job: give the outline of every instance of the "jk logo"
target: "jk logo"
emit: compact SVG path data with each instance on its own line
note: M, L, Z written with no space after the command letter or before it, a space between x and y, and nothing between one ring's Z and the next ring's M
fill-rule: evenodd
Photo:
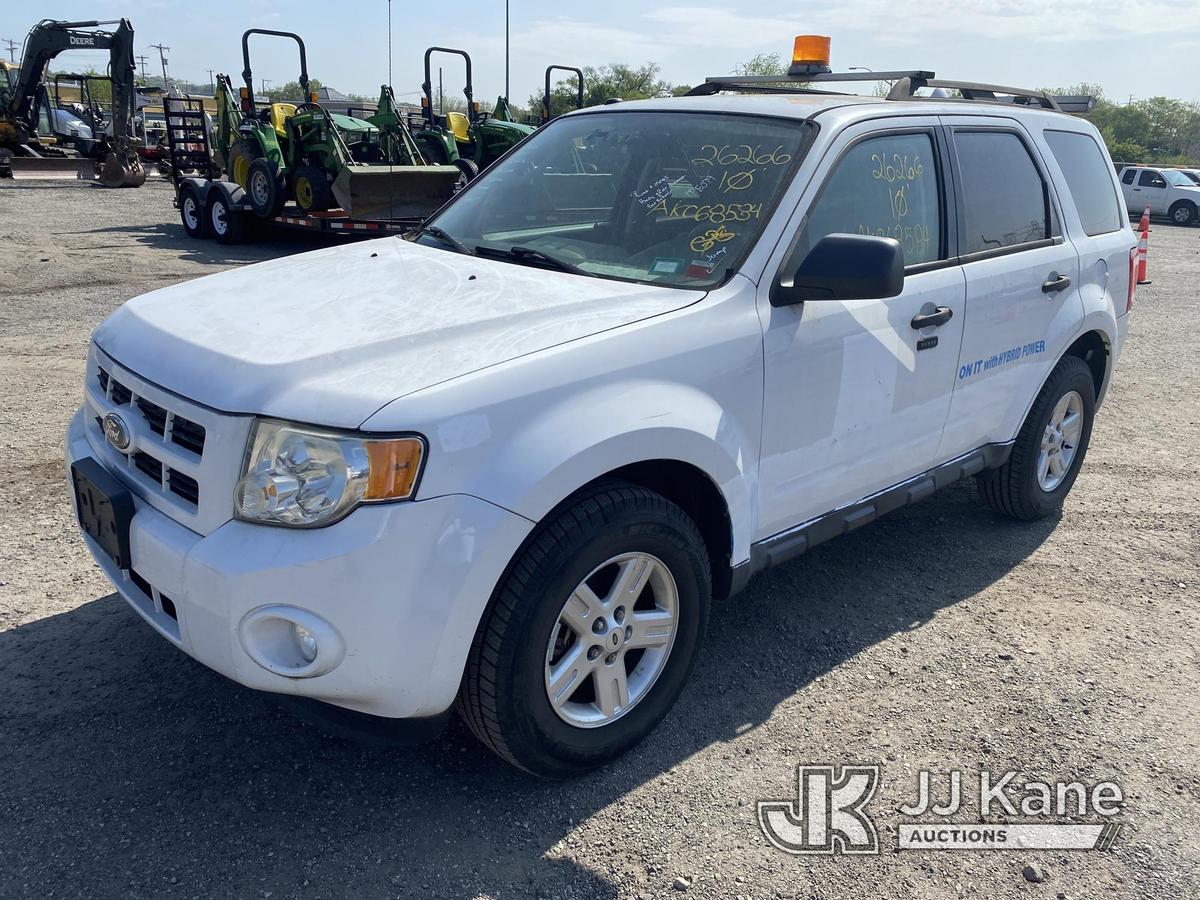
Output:
M879 845L875 824L863 809L873 796L879 784L879 765L846 765L835 771L834 766L801 764L797 768L798 790L796 800L759 801L757 807L760 826L769 841L777 848L791 854L879 854Z

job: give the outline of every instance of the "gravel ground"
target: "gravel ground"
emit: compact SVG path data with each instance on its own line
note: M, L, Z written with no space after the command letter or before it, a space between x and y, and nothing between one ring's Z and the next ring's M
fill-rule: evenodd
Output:
M1029 526L998 520L963 483L757 579L743 595L716 608L702 659L676 709L650 739L616 766L571 784L537 782L501 764L456 724L435 744L407 750L368 748L333 739L191 661L157 636L111 591L77 538L64 485L60 436L78 400L88 333L119 303L154 287L317 245L290 238L234 250L185 238L164 184L115 192L74 184L6 184L0 186L0 820L0 894L7 896L473 897L1044 898L1197 896L1200 881L1200 712L1197 641L1200 402L1200 232L1156 224L1151 239L1151 287L1142 288L1121 370L1096 426L1086 465L1060 519ZM920 768L1023 772L1022 778L1117 779L1127 795L1123 832L1110 852L894 851L898 804L913 798ZM883 854L871 857L790 857L770 847L756 824L755 800L796 796L796 763L882 762L881 786L869 809L880 825ZM1041 868L1044 882L1026 881L1027 865Z

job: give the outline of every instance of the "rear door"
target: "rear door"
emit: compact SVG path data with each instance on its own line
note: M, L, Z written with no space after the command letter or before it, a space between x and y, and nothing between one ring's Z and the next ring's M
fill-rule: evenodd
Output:
M998 117L944 116L952 148L950 155L959 213L959 256L967 283L962 346L956 369L953 399L938 455L945 460L987 444L1012 440L1046 375L1068 345L1082 319L1082 305L1078 291L1079 263L1074 245L1064 238L1057 196L1051 186L1044 163L1029 134L1015 120Z
M1141 208L1138 208L1136 203L1135 182L1138 174L1138 170L1133 168L1127 168L1121 173L1120 180L1122 195L1127 211L1131 214L1141 212Z

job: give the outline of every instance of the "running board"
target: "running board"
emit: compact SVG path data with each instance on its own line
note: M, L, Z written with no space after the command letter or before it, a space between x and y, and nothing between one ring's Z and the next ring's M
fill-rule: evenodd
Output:
M752 575L800 556L813 547L874 521L882 515L924 499L939 489L985 470L1000 467L1007 461L1012 449L1012 443L987 445L853 504L827 513L780 533L753 544L749 561L734 568L734 586L741 587Z

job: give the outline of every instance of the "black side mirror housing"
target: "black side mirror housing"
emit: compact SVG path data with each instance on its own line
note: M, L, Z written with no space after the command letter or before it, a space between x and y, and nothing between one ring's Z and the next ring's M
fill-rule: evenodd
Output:
M873 299L885 299L901 294L904 283L904 259L902 246L894 239L876 236L835 233L825 236L811 249L789 280L786 276L773 286L770 296L771 305L778 307L793 305L807 301Z

